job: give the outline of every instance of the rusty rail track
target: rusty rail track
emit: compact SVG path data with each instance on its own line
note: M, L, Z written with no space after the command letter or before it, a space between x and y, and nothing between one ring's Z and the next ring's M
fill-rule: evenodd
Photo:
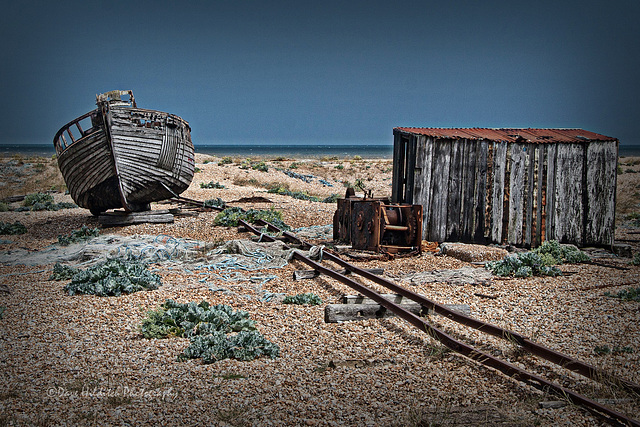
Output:
M294 251L294 258L312 268L349 286L363 295L375 301L383 307L439 341L448 348L486 366L491 367L517 380L526 381L531 385L540 389L550 391L568 400L573 404L580 405L597 415L607 417L612 421L620 422L628 426L640 427L640 422L569 389L527 371L456 339L401 306L386 299L378 292L360 283L305 256L301 252ZM616 377L590 365L536 343L521 334L460 314L388 280L359 268L348 263L329 251L323 251L323 258L331 261L348 271L361 276L391 290L459 323L500 338L515 342L526 351L599 382L608 381L621 385L633 392L640 393L640 385ZM281 233L284 238L306 248L313 246L290 233L279 229L271 224L260 220L260 224L266 226L269 230ZM263 240L272 241L276 239L263 233L243 220L238 223L255 234L261 235Z

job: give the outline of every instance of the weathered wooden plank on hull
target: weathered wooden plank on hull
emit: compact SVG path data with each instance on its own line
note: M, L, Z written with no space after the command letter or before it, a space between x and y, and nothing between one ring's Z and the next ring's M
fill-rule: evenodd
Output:
M514 143L511 146L511 166L509 188L509 208L508 243L515 245L522 245L523 208L523 199L524 193L526 157L524 144Z
M491 237L491 241L498 244L502 243L503 207L505 182L507 146L507 142L496 142L494 146L493 171L493 191L492 198Z
M455 241L459 240L460 236L461 204L462 182L463 158L463 150L466 140L455 140L451 142L451 161L449 169L449 183L447 211L447 217L446 240Z
M615 144L599 142L590 142L586 151L586 182L587 202L585 216L585 228L584 245L612 245L614 241L615 199L617 152L617 148Z
M433 193L430 226L428 234L428 240L441 242L446 239L447 212L449 184L449 174L451 159L451 140L436 140L434 148L434 164L432 182Z

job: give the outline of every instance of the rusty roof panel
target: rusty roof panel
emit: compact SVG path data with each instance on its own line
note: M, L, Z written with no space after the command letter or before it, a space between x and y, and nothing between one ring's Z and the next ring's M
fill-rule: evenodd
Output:
M608 141L612 142L617 141L617 139L581 129L559 129L537 128L525 128L521 129L511 128L427 128L405 127L395 127L394 131L428 136L443 139L468 139L513 142L544 143L579 143L591 141Z

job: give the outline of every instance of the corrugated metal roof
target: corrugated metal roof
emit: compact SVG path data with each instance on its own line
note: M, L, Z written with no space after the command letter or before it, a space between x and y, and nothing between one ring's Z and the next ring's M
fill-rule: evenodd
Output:
M471 139L495 141L539 143L570 143L594 141L617 141L617 139L581 129L555 129L533 128L516 129L508 128L426 128L404 127L396 127L393 131L430 136L435 138L450 139Z

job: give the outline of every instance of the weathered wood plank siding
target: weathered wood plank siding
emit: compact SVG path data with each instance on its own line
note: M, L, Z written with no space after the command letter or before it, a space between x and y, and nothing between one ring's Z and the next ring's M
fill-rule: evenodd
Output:
M478 141L477 164L475 179L474 216L474 241L480 243L484 243L486 239L485 228L485 220L487 203L486 199L487 195L487 163L489 142L485 140Z
M431 210L432 182L433 147L433 139L422 135L417 138L416 155L416 159L414 171L415 175L414 194L415 203L423 205L423 230L429 230L430 214Z
M535 231L532 246L537 247L542 243L544 235L543 232L543 226L544 222L543 217L544 214L543 203L544 186L545 182L545 161L544 156L545 150L542 145L536 145L537 175L537 181L535 182L536 190L535 222Z
M478 145L476 141L469 141L464 145L462 187L463 191L461 199L462 203L461 216L462 214L461 235L461 241L472 241L474 226L474 211L475 189L476 163L476 154Z
M508 242L514 245L521 246L523 242L522 237L523 213L525 194L526 161L525 144L515 143L511 145L511 167L509 187L509 205L508 238Z
M531 144L527 144L526 148L526 171L527 175L525 207L525 220L524 243L525 246L530 247L533 239L534 215L534 200L536 187L535 186L536 154L535 145Z
M581 245L583 241L583 217L584 213L583 206L583 144L557 144L557 151L555 177L555 198L554 202L555 216L555 230L553 238L561 242L574 243Z
M618 145L604 142L592 142L587 146L586 155L587 172L586 177L586 192L588 196L584 245L593 245L602 242L614 242L615 200L616 193Z
M456 140L451 142L451 161L449 169L449 187L448 194L449 198L447 206L447 216L446 218L447 224L446 234L450 240L460 240L460 231L462 184L463 158L463 148L466 141L462 140Z
M547 178L546 195L546 217L545 240L551 240L556 239L555 228L556 213L555 208L557 196L556 193L556 168L557 144L556 144L546 146L547 164L547 170L546 174Z
M492 212L490 240L495 243L502 243L503 210L504 190L507 159L507 142L495 142L494 147L493 170L493 183Z
M392 188L409 193L404 198L423 206L423 238L432 241L456 241L507 244L528 247L536 247L546 240L557 240L582 246L587 245L610 246L614 241L615 196L618 141L590 141L571 143L555 143L523 141L508 141L461 138L437 138L432 136L414 135L414 139L396 134L394 157L403 161L399 169L394 162L394 181L402 176L395 170L411 171L411 178L403 175L404 185ZM399 193L399 202L404 201Z
M437 140L434 146L434 150L432 186L432 191L430 227L427 231L426 235L433 241L444 241L447 237L446 233L447 217L449 198L449 174L451 159L451 150L452 142L449 140Z
M394 134L394 145L393 162L394 166L392 174L392 202L399 202L402 198L404 194L404 186L405 162L406 164L405 156L406 152L405 143L406 138L400 134Z
M405 161L405 182L404 197L405 203L413 204L414 184L415 162L412 160L415 159L416 153L416 148L417 136L411 136L407 143L406 149L407 157Z

